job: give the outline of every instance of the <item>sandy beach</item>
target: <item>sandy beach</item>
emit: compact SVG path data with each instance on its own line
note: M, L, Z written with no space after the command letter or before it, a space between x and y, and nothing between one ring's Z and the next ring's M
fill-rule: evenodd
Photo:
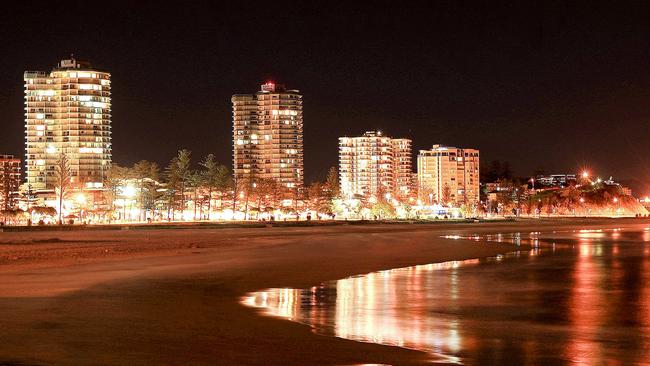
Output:
M427 363L427 355L421 352L316 335L308 326L259 315L256 310L240 305L240 298L249 292L272 287L306 288L327 281L378 270L445 261L484 257L516 250L515 245L444 239L443 235L453 235L649 226L650 221L637 219L559 219L515 222L461 224L348 225L316 227L235 229L199 229L50 232L6 232L0 234L0 365L288 365L339 365L376 364L411 365Z

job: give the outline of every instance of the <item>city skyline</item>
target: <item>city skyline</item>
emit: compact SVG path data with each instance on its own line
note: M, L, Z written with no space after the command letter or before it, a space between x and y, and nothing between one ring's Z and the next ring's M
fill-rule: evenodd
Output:
M249 90L262 82L273 80L298 87L307 98L304 133L306 182L323 178L328 168L337 164L337 137L379 129L390 135L412 138L414 150L436 143L480 148L484 161L509 160L515 173L524 176L541 167L550 173L575 172L580 166L622 178L650 179L645 157L649 151L642 141L646 113L641 107L648 82L644 72L647 49L642 47L648 24L637 21L640 12L633 7L615 9L562 7L563 19L554 19L555 6L470 7L437 4L429 16L414 7L381 11L350 6L336 14L315 15L310 4L295 8L284 14L271 12L267 17L278 19L278 26L265 29L269 38L279 41L276 52L252 39L251 47L233 47L254 34L240 21L213 22L211 16L231 9L219 8L200 14L199 7L188 5L171 30L157 26L175 15L173 9L140 7L152 12L150 18L136 22L120 14L117 6L104 9L108 16L61 27L54 24L52 32L34 34L35 11L17 6L4 23L8 51L0 77L0 117L5 131L0 138L2 152L22 156L22 100L20 77L25 69L50 69L53 61L73 53L111 71L118 89L114 90L115 162L126 166L144 158L163 164L183 147L201 156L214 152L222 163L230 161L231 112L228 101L233 92ZM327 24L346 24L364 10L365 17L354 27L329 33L318 31ZM246 5L253 23L262 17L262 12ZM193 20L197 35L184 30L185 18ZM488 25L495 34L488 39L481 36L481 29ZM196 47L204 37L215 40L214 46ZM422 43L408 36L416 31L428 41ZM411 19L410 24L400 29L401 19ZM17 47L29 38L31 47ZM585 45L575 52L576 44Z

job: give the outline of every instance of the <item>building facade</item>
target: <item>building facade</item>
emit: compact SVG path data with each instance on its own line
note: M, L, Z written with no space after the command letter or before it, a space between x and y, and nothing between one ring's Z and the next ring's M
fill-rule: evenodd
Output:
M26 158L25 163L26 183L31 185L35 191L55 189L55 164L63 153L69 158L73 185L78 187L101 188L107 170L111 164L112 149L111 138L111 89L110 74L91 67L89 63L72 58L61 61L51 72L29 71L24 72L25 123Z
M339 137L339 161L340 187L343 197L351 197L357 195L368 197L376 197L388 193L396 197L407 198L411 192L412 159L411 154L411 140L402 138L396 139L385 136L380 131L369 131L358 137Z
M547 187L566 187L572 184L577 184L577 178L575 174L554 174L552 175L538 175L534 178L534 182L538 188Z
M464 149L439 145L434 145L431 150L420 150L417 160L418 183L420 200L429 204L435 203L459 206L465 203L472 204L479 204L479 165L480 161L479 150L473 149Z
M261 85L261 90L254 94L237 94L232 96L233 118L233 174L236 182L255 182L263 179L272 180L286 188L302 188L304 181L303 154L303 119L302 96L298 90L288 90L282 85L271 83Z
M0 155L0 210L6 210L14 208L15 199L17 198L21 180L21 163L20 159L16 158L12 155Z

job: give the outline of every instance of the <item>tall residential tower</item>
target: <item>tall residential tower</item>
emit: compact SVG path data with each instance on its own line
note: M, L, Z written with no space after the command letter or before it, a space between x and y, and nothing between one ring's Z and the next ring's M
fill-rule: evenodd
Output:
M237 182L245 181L254 183L259 180L264 179L273 180L286 188L299 188L303 186L303 123L302 96L298 90L288 90L282 85L271 83L261 85L261 90L254 94L237 94L232 96L233 116L233 165L234 177Z
M88 63L71 58L61 61L51 72L29 71L24 72L26 163L26 182L35 190L51 190L55 188L56 171L55 165L60 156L65 153L69 157L73 186L92 188L100 188L111 163L111 93L110 74L91 67Z
M420 150L417 160L418 178L420 199L428 203L438 203L459 206L463 204L479 204L479 150L433 145L432 150Z
M412 161L411 156L411 140L402 138L398 139L383 136L381 132L369 131L358 137L339 137L339 160L340 186L342 194L346 197L351 197L355 195L370 197L388 193L394 196L404 198L409 196L411 188Z

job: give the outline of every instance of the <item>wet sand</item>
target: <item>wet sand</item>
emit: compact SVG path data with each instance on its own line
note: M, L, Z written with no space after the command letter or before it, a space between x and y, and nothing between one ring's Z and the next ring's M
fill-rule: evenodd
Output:
M123 231L0 233L0 364L41 365L131 364L182 365L349 365L367 363L403 365L424 364L428 359L426 353L315 335L307 326L261 315L239 303L241 296L256 290L272 287L306 288L326 281L378 270L421 264L489 256L514 250L513 245L444 239L440 236L500 232L570 230L580 228L650 226L650 221L633 219L604 220L588 219L465 224L335 226L306 228L206 229Z

